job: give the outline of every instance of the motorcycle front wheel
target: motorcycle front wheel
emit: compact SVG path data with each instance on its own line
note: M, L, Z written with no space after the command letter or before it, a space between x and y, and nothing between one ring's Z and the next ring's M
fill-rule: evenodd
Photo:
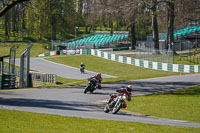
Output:
M90 89L90 91L92 94L95 89L95 87L93 85Z
M89 91L90 86L88 84L84 91L85 95L87 92L88 91Z
M114 107L113 106L112 114L115 114L120 110L121 106L121 102L119 101L117 102L116 103Z
M110 111L107 103L106 106L104 108L104 112L107 113Z

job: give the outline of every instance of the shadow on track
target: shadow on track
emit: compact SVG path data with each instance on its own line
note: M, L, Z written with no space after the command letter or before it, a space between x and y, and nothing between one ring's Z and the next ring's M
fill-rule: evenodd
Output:
M141 81L127 81L125 82L121 82L109 83L105 83L103 89L104 90L114 90L118 89L122 87L125 87L130 84L131 85L133 86L133 94L134 92L141 93L145 92L148 93L153 93L151 94L167 91L165 92L171 91L182 88L186 88L192 86L200 84L197 82L157 82L149 81L145 82Z
M23 107L32 107L43 108L54 109L65 110L82 111L93 111L88 109L96 107L96 105L94 105L82 102L72 101L63 102L55 100L51 100L35 99L30 99L14 98L10 98L12 99L6 98L0 98L0 105L14 106Z

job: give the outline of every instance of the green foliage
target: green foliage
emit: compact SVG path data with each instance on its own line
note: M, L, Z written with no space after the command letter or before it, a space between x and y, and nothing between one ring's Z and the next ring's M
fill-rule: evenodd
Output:
M29 33L35 36L38 36L39 40L44 38L48 40L54 39L52 40L59 39L65 39L66 35L74 32L74 28L78 22L76 20L78 16L78 15L75 11L75 5L73 0L62 1L48 0L33 0L33 5L28 6L26 10L27 24L27 28Z
M195 86L197 87L192 87L187 89L183 89L175 91L162 94L152 95L148 96L144 96L132 97L132 101L128 103L129 107L129 111L142 113L142 114L146 115L150 115L158 117L174 119L179 120L186 120L191 121L200 122L200 95L200 86Z
M135 29L136 35L137 40L146 40L146 36L151 32L147 29L149 29L149 26L145 20L146 19L141 19L137 21L136 24L135 28L137 29Z
M133 122L126 122L112 121L104 120L86 119L74 117L67 117L55 115L43 114L32 113L19 111L4 110L0 110L0 132L3 133L28 133L42 132L49 133L53 132L66 133L119 133L117 132L126 133L161 133L159 132L166 133L199 133L200 129L200 128L194 128L180 127L170 126L158 125L144 124Z

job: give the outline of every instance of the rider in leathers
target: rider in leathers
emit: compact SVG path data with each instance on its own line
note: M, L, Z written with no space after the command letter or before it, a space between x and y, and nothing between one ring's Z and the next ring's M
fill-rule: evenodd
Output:
M129 85L125 88L121 88L116 90L117 93L118 91L118 94L112 94L109 100L108 99L108 104L111 105L113 104L111 103L115 101L112 100L117 97L119 95L121 95L126 94L127 96L127 100L130 101L131 101L131 95L132 87L133 86ZM127 107L126 103L124 106Z
M85 65L82 61L80 65L80 71L82 68L84 72L85 66Z
M92 80L92 81L95 87L98 83L98 88L101 89L101 85L102 79L100 71L99 73L98 73L94 76L90 78L90 80L93 79L95 80Z

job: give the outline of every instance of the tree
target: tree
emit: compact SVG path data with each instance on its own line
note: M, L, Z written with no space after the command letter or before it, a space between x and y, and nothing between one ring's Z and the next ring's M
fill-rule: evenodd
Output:
M92 9L94 10L91 10L90 15L93 14L95 14L95 18L94 16L93 18L101 20L100 23L101 21L100 27L101 25L101 24L105 27L109 26L111 29L111 34L115 27L117 31L119 28L119 26L130 27L131 29L131 44L131 48L134 49L136 45L136 34L135 29L137 22L137 18L141 12L140 9L140 0L130 0L125 2L120 0L98 0L93 3L91 1L90 9ZM97 24L96 22L95 24ZM96 12L97 11L99 12Z
M158 28L157 15L157 11L158 1L156 0L147 1L149 0L143 0L143 1L147 6L147 8L149 8L151 12L152 20L152 32L153 36L154 46L155 49L159 49L159 34L158 36L159 32Z
M172 51L173 50L175 52L173 47L174 37L174 16L175 18L174 11L174 0L169 0L168 2L167 0L168 10L168 25L167 40L167 45L168 43Z
M164 0L159 2L162 4L158 6L163 7L165 7L161 10L165 12L165 14L161 17L165 18L163 17L167 18L165 19L167 27L166 29L167 33L167 39L168 49L173 50L174 54L175 52L173 48L174 36L174 30L175 28L179 29L188 26L188 23L199 22L200 20L200 9L199 4L200 6L200 1L198 0L183 0L185 1L179 0ZM164 26L164 24L163 20L161 24L163 24Z
M27 29L29 32L29 34L33 34L40 38L38 39L56 40L57 38L62 39L66 38L66 34L73 33L74 33L74 27L80 22L76 21L78 16L78 12L76 12L76 3L74 3L74 0L65 0L61 1L51 0L42 0L44 1L38 0L32 0L32 3L27 7L26 12L26 20L31 20L26 22L27 24Z
M15 0L11 1L7 4L3 6L3 7L0 11L0 16L1 18L4 14L5 16L5 13L11 9L11 8L20 3L22 3L26 1L30 1L28 0Z
M159 39L158 32L159 34L158 30L157 15L156 10L157 4L157 0L152 0L151 8L152 14L152 26L153 32L152 30L153 35L154 47L155 49L159 49Z

